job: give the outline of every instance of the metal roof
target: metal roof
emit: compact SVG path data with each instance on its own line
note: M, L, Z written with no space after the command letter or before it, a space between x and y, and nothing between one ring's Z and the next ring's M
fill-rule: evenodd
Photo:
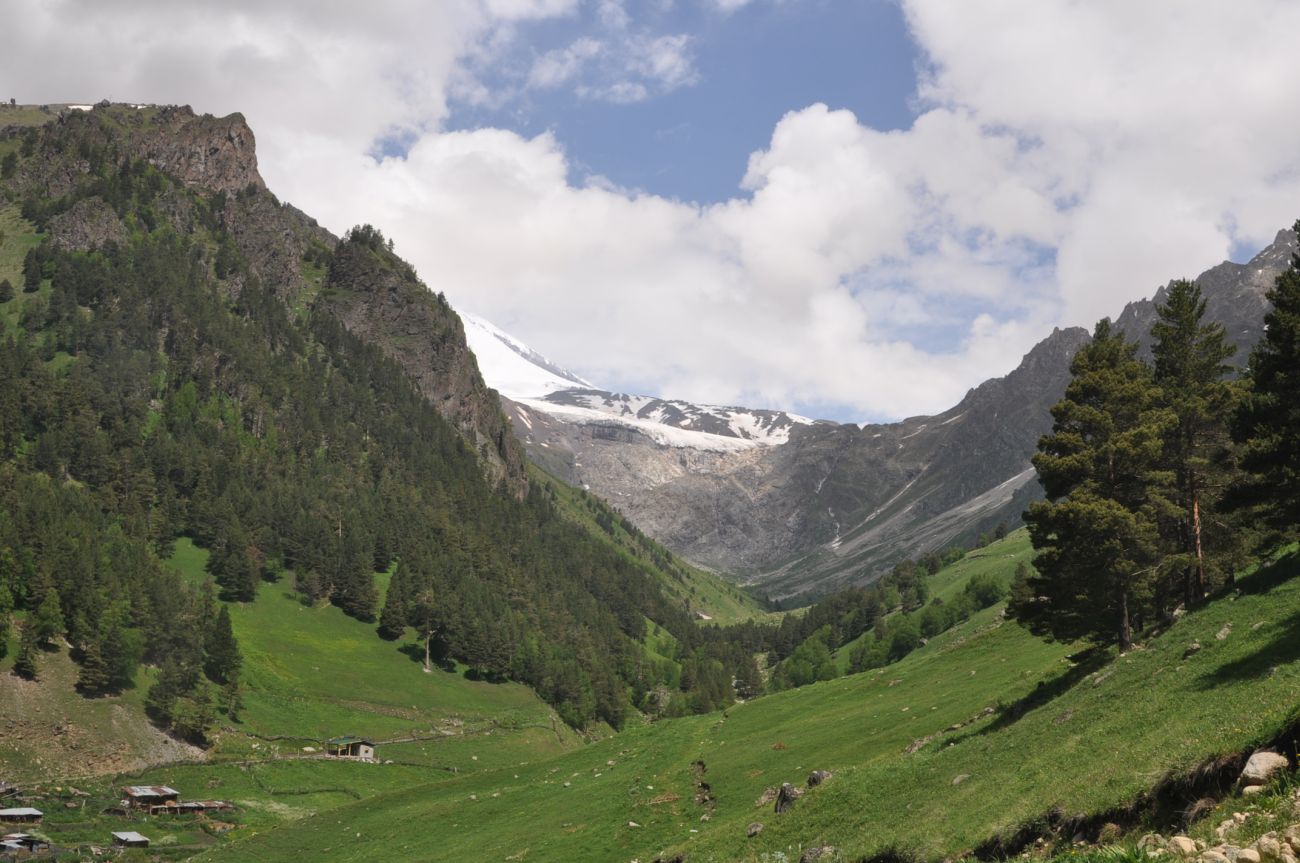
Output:
M166 797L179 796L179 792L167 786L157 785L147 785L143 786L126 786L125 790L128 795L133 797L140 796L153 796Z
M348 745L357 743L374 746L374 742L366 738L351 736L343 736L341 737L333 738L327 741L327 745Z
M18 807L14 808L0 809L0 817L10 817L31 816L40 817L44 814L40 810L29 807Z
M116 839L128 842L136 842L140 841L149 842L148 838L137 832L131 831L124 831L122 832L113 832L111 835Z

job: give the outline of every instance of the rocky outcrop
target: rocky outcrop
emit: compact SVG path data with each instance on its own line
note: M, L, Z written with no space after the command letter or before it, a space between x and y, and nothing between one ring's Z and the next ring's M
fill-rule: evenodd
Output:
M484 384L474 357L466 343L462 321L441 296L432 294L417 278L412 268L385 248L373 248L361 242L343 242L336 248L326 284L312 309L338 318L349 331L376 345L402 365L419 386L424 396L471 441L494 479L505 483L516 495L522 495L527 486L522 447L515 438L495 393Z
M51 240L55 245L71 250L84 251L99 247L109 241L121 243L128 237L126 228L113 209L102 198L94 197L80 200L69 210L53 218L48 226Z

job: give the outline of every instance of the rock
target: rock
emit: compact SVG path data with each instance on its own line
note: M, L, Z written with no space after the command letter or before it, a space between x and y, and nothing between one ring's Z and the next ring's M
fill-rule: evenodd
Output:
M826 860L830 860L834 858L836 850L832 845L807 848L799 858L799 863L813 863L813 861Z
M1160 850L1170 848L1169 844L1171 840L1167 840L1158 833L1149 833L1144 835L1137 841L1137 848L1146 851ZM1086 842L1086 837L1080 833L1075 835L1073 842Z
M970 778L970 774L959 774L953 778L951 784L955 786L959 785Z
M789 783L783 783L777 793L775 805L775 811L778 815L789 810L804 793L803 789L796 787Z
M628 821L627 826L630 828L640 828L641 826L640 824L634 821Z
M1278 753L1265 750L1259 750L1253 754L1247 762L1239 779L1239 784L1243 786L1262 785L1267 783L1275 776L1288 768L1289 763L1286 757Z
M1293 848L1300 848L1300 824L1287 827L1283 832L1282 839Z
M1232 629L1232 623L1226 623L1215 635L1216 640L1223 641L1227 639L1231 633Z
M1104 845L1109 845L1118 842L1123 835L1123 830L1119 825L1112 822L1108 822L1101 827L1098 834L1098 843Z
M1179 835L1173 837L1169 840L1168 847L1172 852L1180 857L1187 858L1195 856L1198 852L1194 841L1188 837Z
M1251 847L1238 850L1236 857L1237 863L1261 863L1261 856L1259 852Z
M1183 658L1186 659L1198 653L1203 648L1199 641L1192 641L1186 648L1183 653Z
M1207 849L1201 853L1199 858L1200 863L1230 863L1229 858L1219 850L1215 849Z
M778 790L774 787L767 787L754 804L755 808L762 807L767 805L777 798Z
M1282 844L1275 831L1260 837L1255 844L1255 848L1259 853L1262 860L1271 863L1276 863L1281 860L1283 851Z
M761 833L764 828L763 824L759 822L751 822L746 829L746 835L751 838Z
M1262 793L1266 788L1262 785L1252 785L1242 788L1242 796L1253 796Z
M830 771L820 770L815 770L808 776L807 785L810 788L815 787L830 779L833 775Z

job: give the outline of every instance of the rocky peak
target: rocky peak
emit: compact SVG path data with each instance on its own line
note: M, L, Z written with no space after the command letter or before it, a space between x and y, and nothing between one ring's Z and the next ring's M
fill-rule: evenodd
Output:
M185 185L210 191L234 193L252 186L264 188L265 184L258 171L254 135L241 113L235 113L219 118L209 114L197 115L187 106L159 108L134 143L136 155L181 180Z

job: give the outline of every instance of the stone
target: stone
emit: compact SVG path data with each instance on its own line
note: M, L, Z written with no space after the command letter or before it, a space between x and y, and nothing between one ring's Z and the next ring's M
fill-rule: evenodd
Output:
M1253 796L1262 793L1266 788L1262 785L1251 785L1243 788L1241 792L1243 796Z
M834 858L836 849L832 846L815 846L805 850L799 859L799 863L814 863L814 861L829 860Z
M767 805L777 798L778 790L774 787L767 787L756 801L754 805L756 809Z
M1172 852L1181 857L1189 858L1197 855L1198 851L1193 840L1186 836L1174 836L1169 840L1168 847Z
M1282 852L1282 844L1276 833L1272 832L1260 837L1255 844L1255 847L1258 851L1262 860L1275 862L1281 860Z
M1236 857L1237 863L1261 863L1262 858L1259 852L1252 848L1243 848L1238 851Z
M1267 783L1275 776L1288 768L1289 762L1284 755L1266 750L1259 750L1253 754L1247 762L1238 782L1243 786L1262 785Z
M760 834L764 828L763 824L759 822L751 822L746 829L746 835L751 838Z
M1183 653L1183 658L1186 659L1198 653L1203 648L1199 641L1192 641L1186 648Z
M1232 623L1226 623L1215 635L1216 640L1223 641L1227 639L1231 633L1232 629Z
M1282 839L1293 848L1300 848L1300 824L1288 826L1282 833Z
M970 778L970 774L959 774L954 777L951 783L954 787L955 786L959 785Z
M1230 863L1229 858L1223 853L1216 849L1208 849L1203 851L1198 859L1203 863Z
M815 787L830 779L833 775L830 771L820 770L814 770L809 776L807 780L807 786L810 788Z
M789 810L804 793L803 789L796 787L789 783L783 783L778 792L776 798L775 807L775 811L778 815Z

